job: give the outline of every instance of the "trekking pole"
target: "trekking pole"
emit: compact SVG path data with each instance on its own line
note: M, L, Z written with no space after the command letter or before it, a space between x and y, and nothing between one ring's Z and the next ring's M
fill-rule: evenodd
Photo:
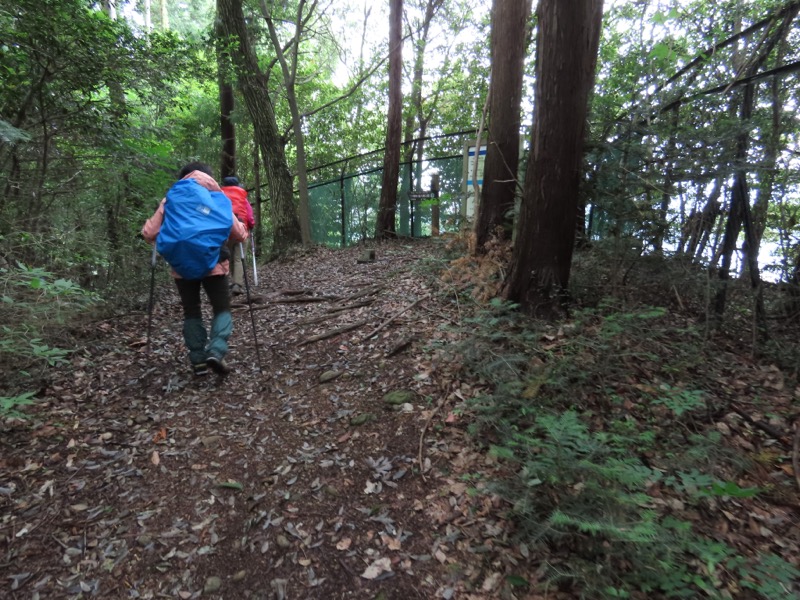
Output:
M259 369L260 372L263 373L257 336L256 327L250 295L249 285L247 273L247 269L245 267L245 260L244 245L240 241L239 246L241 259L243 267L243 274L247 301L251 318L254 343Z
M153 247L151 259L151 267L150 292L148 306L148 317L146 349L146 354L149 355L150 351L150 345L152 322L154 303L154 295L155 275L157 256L156 244L153 244Z
M259 283L258 280L258 276L256 260L256 253L255 240L251 235L251 247L252 253L253 267L254 287L258 287Z

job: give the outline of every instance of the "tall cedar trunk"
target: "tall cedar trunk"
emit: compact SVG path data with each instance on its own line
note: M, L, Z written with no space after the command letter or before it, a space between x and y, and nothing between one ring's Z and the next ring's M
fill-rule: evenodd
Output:
M504 297L518 303L531 314L552 319L561 314L560 300L568 285L575 237L575 228L584 138L589 96L593 87L602 16L603 0L540 0L538 7L538 25L534 126L517 232L512 254L512 262L504 287Z
M389 93L386 142L379 208L377 219L375 237L381 239L395 236L395 219L399 171L402 118L402 95L401 91L402 79L402 0L390 0L389 65Z
M490 89L488 139L488 145L484 166L483 185L475 224L476 252L484 252L485 246L498 227L502 227L510 238L513 220L510 216L513 211L515 198L518 187L517 175L518 171L521 121L521 100L531 4L530 0L494 0L492 9L491 58L492 67Z
M230 57L225 48L224 37L221 21L218 21L216 27L217 39L217 54L218 80L220 111L221 140L220 175L221 179L236 174L236 150L235 127L232 117L234 106L234 97L233 88L231 84Z
M282 253L290 247L301 242L300 228L292 193L292 179L287 165L283 144L278 133L273 104L269 96L266 77L259 68L256 56L249 42L242 7L242 0L217 0L218 14L222 22L224 34L235 41L231 48L231 56L237 69L238 82L254 127L255 136L264 158L266 174L270 191L270 210L273 229L273 253Z

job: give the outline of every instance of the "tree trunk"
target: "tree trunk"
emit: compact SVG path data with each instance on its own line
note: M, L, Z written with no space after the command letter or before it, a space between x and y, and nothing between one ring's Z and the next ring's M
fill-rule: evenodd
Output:
M167 4L167 0L160 0L161 29L165 32L169 31L170 27L168 7Z
M756 237L759 247L766 227L767 214L779 170L777 163L778 156L782 149L782 134L784 129L781 120L781 116L784 110L784 101L785 93L782 88L781 81L777 76L770 82L771 102L771 128L765 141L763 166L760 170L758 176L759 182L757 195L753 207L753 218ZM786 48L785 40L782 40L779 49L776 66L781 66Z
M307 246L312 243L310 209L307 173L307 168L302 120L298 106L296 94L296 78L300 39L303 31L303 9L306 2L302 0L298 3L294 37L291 43L291 67L287 62L272 19L265 1L261 0L262 13L267 23L271 41L281 67L291 115L295 141L299 200L299 219L302 243Z
M253 146L253 167L255 191L255 202L254 211L255 229L256 251L260 256L261 243L263 239L262 224L262 203L260 149L259 145L256 141Z
M273 253L280 254L293 245L301 243L300 228L292 192L292 179L286 161L283 143L278 133L274 108L268 92L267 78L259 68L257 58L250 44L242 8L242 0L218 0L218 12L225 34L234 40L230 55L237 69L238 82L254 127L254 133L263 154L270 193L270 213L273 229Z
M767 337L766 317L757 256L758 251L752 219L749 198L749 187L747 181L747 156L750 136L747 126L752 116L754 101L754 86L750 84L744 87L741 111L742 133L737 136L736 169L731 195L731 207L723 241L722 262L719 274L721 284L714 299L714 318L716 327L721 323L725 308L727 296L727 288L735 245L743 224L745 229L745 246L744 259L747 263L754 295L756 322L756 334L759 341L764 341Z
M148 34L152 32L152 25L151 4L151 0L144 0L144 11L145 32Z
M217 42L217 50L216 54L218 71L218 80L220 111L221 140L220 175L221 180L226 177L236 175L236 149L235 126L231 117L234 109L234 95L231 83L230 58L223 41L224 36L221 21L218 21L216 26Z
M219 85L221 134L222 142L220 179L236 174L236 150L235 127L231 117L234 106L234 98L233 89L231 85L221 79Z
M389 65L389 93L386 140L383 173L375 236L377 240L395 236L395 219L399 173L402 118L402 0L390 0Z
M408 202L400 201L398 208L399 215L397 220L399 224L398 231L401 236L408 234L413 235L410 209L414 200L408 195L415 189L413 179L414 179L413 170L414 157L416 153L416 145L413 140L415 132L414 114L410 110L406 116L404 131L402 165L408 176L400 179L400 198L408 198Z
M538 24L534 126L517 232L513 249L511 266L503 290L505 298L519 303L529 313L549 319L562 314L560 304L568 287L575 236L575 229L584 138L589 96L593 88L602 17L603 0L540 0L538 7Z
M735 176L731 197L730 215L726 226L722 252L722 263L719 274L721 283L714 300L714 325L719 327L724 313L733 252L742 224L745 228L745 260L751 272L751 285L755 293L755 305L757 337L762 340L767 338L766 318L757 259L759 244L757 232L752 220L747 177L747 161L750 138L749 127L752 116L755 90L752 83L748 83L742 93L741 112L742 132L736 137ZM787 7L780 25L758 49L758 54L748 60L745 76L751 76L757 73L773 49L788 33L795 18L800 11L800 3ZM738 67L742 59L735 53L733 66Z
M692 213L686 224L686 235L685 245L682 244L683 252L688 256L694 257L694 261L699 261L704 252L722 208L719 200L722 189L722 177L718 176L703 208L699 213Z
M484 166L483 185L475 223L476 243L475 252L484 253L486 244L499 227L503 228L506 237L510 240L513 223L512 217L518 184L517 175L518 171L521 121L521 100L531 4L531 0L494 0L492 9L491 58L492 67L490 88L488 142Z
M670 228L668 216L669 212L669 207L673 193L674 181L674 171L675 161L674 157L677 141L677 131L679 123L679 112L680 104L676 104L672 111L672 117L670 125L670 133L664 154L665 160L665 170L661 201L656 226L655 235L653 241L654 250L659 253L663 252L663 245L665 237Z
M115 21L117 20L117 13L116 0L104 0L100 3L103 10L108 16L110 20Z

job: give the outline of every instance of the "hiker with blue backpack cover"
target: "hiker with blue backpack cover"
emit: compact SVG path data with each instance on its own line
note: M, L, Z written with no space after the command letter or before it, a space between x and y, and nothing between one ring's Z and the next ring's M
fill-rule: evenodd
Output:
M224 359L228 351L228 341L233 329L228 278L231 257L228 248L229 242L242 242L248 238L248 228L236 218L231 203L214 178L210 167L200 162L186 164L178 173L178 181L172 186L154 214L144 225L141 234L148 242L156 244L156 250L170 264L184 313L183 334L193 371L197 376L206 374L209 368L219 375L226 375L230 370ZM213 312L210 331L206 331L201 308L201 286L205 291Z

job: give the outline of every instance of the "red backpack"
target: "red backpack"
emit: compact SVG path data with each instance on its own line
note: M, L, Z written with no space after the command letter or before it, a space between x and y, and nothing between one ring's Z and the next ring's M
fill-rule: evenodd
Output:
M233 210L239 220L247 226L248 230L253 230L255 223L252 208L247 198L247 192L244 188L237 186L225 186L221 188L223 193L229 198L232 204Z

